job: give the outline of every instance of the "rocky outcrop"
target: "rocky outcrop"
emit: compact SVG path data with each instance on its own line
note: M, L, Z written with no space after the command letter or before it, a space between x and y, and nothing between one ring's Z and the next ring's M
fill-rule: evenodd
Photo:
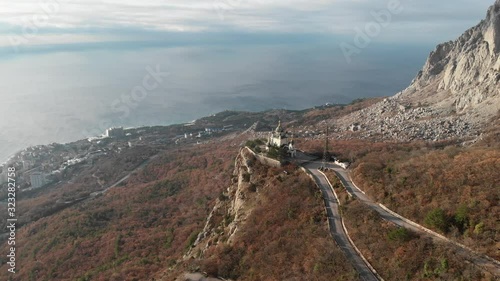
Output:
M175 280L176 281L221 281L221 279L209 277L205 277L203 274L199 273L184 273Z
M220 243L226 243L231 244L240 226L246 219L252 210L253 203L256 199L258 191L256 185L251 181L253 172L252 168L258 161L253 153L247 148L242 148L235 160L232 184L227 188L226 192L217 199L214 207L207 218L204 228L199 234L193 248L186 254L185 258L190 258L199 253L203 254L210 246Z
M477 139L488 125L491 120L497 117L500 111L500 0L497 0L493 6L489 8L486 18L476 26L468 30L456 40L440 44L431 53L425 64L408 88L394 96L386 99L369 107L345 116L336 120L331 120L339 134L361 138L369 138L390 139L404 141L417 139L434 141L449 139Z
M422 140L437 141L455 138L459 139L468 138L475 138L481 134L480 126L471 116L465 115L460 116L456 114L451 110L437 109L426 106L414 106L400 103L396 100L388 98L377 104L349 115L337 121L338 126L332 130L342 136L351 135L356 138L369 139L388 139L400 141Z
M397 97L410 101L417 101L428 100L436 104L435 96L442 92L449 91L450 95L447 98L450 104L454 106L457 113L461 113L487 105L499 101L500 71L500 0L497 0L493 6L489 8L486 18L476 26L468 30L456 40L438 45L430 55L423 68L407 89ZM483 114L495 113L497 112L487 112Z

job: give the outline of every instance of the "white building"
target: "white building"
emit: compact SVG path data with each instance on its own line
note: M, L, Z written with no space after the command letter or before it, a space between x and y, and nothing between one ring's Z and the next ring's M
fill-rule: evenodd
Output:
M279 123L276 129L272 132L270 134L268 141L268 146L280 147L289 145L288 144L288 139L286 133L284 129L281 125L281 121L279 121Z
M115 128L110 128L106 130L106 136L108 137L117 138L125 136L125 133L123 127L117 127Z
M293 137L293 133L291 138L289 138L286 131L281 125L281 121L279 121L279 123L276 129L272 132L270 134L267 145L267 147L268 151L270 147L281 148L285 148L287 152L291 158L295 158L296 156L297 151L295 147Z
M34 189L39 188L45 185L46 181L45 180L45 176L43 173L39 172L33 172L30 176L31 187Z
M26 171L27 170L31 169L34 165L33 161L26 159L22 161L23 167Z

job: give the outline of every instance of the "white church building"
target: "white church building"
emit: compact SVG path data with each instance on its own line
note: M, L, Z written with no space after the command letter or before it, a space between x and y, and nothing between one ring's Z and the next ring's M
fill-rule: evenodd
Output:
M296 156L296 150L294 146L293 135L292 138L288 138L288 135L286 131L282 126L280 120L275 130L271 132L269 138L268 137L267 149L269 150L270 147L281 148L286 148L288 152L292 158Z

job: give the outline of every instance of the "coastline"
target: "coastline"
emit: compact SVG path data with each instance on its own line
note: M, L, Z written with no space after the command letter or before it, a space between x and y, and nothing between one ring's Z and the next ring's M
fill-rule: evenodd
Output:
M26 146L22 148L18 148L9 153L4 155L0 155L0 167L2 167L9 163L9 161L22 151L28 148L35 146L41 146L48 145L52 143L56 143L64 145L80 141L85 139L98 138L104 136L105 131L99 136L88 136L84 138L75 138L69 141L63 142L52 142L40 143ZM184 125L191 124L195 122L200 119L194 119L193 121L176 124L172 124L150 125L145 125L134 127L136 126L126 126L128 127L123 126L124 130L133 130L145 128L156 127L166 127L178 125Z
M19 149L16 151L5 156L0 156L0 167L6 166L10 161L13 158L19 153L25 149L27 149L25 148L23 149Z

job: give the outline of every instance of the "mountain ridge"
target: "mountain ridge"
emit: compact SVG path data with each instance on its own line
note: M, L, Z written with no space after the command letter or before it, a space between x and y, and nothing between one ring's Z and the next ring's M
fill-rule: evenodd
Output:
M431 98L433 93L438 94L446 91L450 92L448 98L455 107L456 112L463 113L470 109L474 109L492 99L497 102L499 97L498 85L500 81L500 1L496 1L488 10L485 18L480 23L464 32L458 39L440 44L430 54L425 64L407 89L395 96L399 98L412 100L412 95L418 92L426 92L428 96L423 98Z
M327 122L337 128L337 133L344 134L350 131L354 132L353 137L373 139L387 139L401 141L421 140L432 141L455 139L470 140L474 142L482 139L484 133L490 125L491 121L499 117L500 109L500 2L497 0L488 10L485 18L480 23L466 31L454 41L449 41L438 45L430 54L422 69L418 73L408 87L395 95L368 107L336 119L330 118Z

